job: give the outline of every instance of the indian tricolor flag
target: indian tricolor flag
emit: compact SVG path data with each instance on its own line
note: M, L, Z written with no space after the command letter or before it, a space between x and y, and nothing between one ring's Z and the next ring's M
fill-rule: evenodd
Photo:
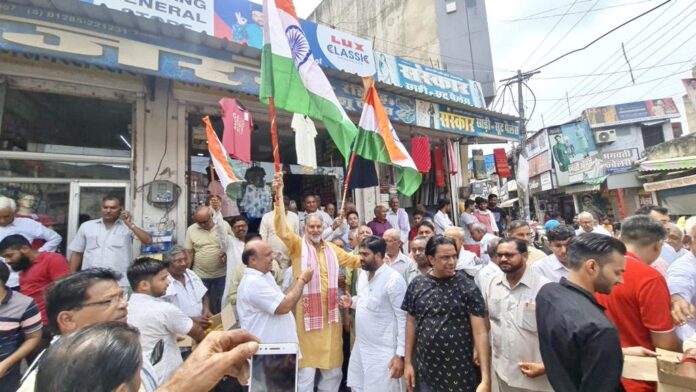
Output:
M263 0L264 20L264 44L262 53L260 101L267 104L272 96L277 107L290 112L302 114L324 123L331 137L346 160L350 157L351 145L358 132L338 101L331 85L313 56L291 0Z
M385 109L374 86L370 82L363 103L363 109L359 125L359 131L355 148L356 153L366 159L392 165L397 168L397 187L399 191L407 196L412 195L419 187L421 183L421 176L418 172L414 162L401 142L390 122Z
M202 119L206 126L206 134L210 156L215 170L220 180L221 184L226 191L229 184L242 181L233 170L232 165L232 161L214 130L208 116L207 116Z

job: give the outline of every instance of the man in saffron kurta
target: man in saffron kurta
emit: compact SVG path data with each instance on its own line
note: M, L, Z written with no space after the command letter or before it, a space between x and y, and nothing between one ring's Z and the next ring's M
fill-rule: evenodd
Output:
M313 281L320 282L320 293L321 315L312 315L311 320L321 320L321 327L305 325L305 306L310 300L308 292L311 288L305 288L302 301L299 301L294 310L298 337L302 358L299 365L298 392L313 391L316 370L322 373L317 387L319 391L335 391L339 388L342 374L341 367L343 362L342 343L342 324L338 318L338 296L328 296L337 286L338 266L331 263L346 267L357 268L361 266L359 256L347 253L333 244L322 240L323 222L310 214L305 221L304 237L298 236L287 224L283 199L283 173L276 173L273 184L276 195L274 226L277 235L289 249L293 279L299 279L303 264L309 263L307 253L315 255L318 268L314 268Z

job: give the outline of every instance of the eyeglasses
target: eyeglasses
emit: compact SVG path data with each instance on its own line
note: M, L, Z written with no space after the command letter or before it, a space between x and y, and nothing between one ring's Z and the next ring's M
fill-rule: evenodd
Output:
M504 257L508 259L510 259L514 257L515 256L521 254L518 252L516 253L497 253L497 257L501 259Z
M112 298L105 300L96 302L86 303L85 303L81 305L82 307L95 306L99 306L108 305L111 307L115 306L122 302L122 301L126 301L126 295L123 291L120 295L112 297Z

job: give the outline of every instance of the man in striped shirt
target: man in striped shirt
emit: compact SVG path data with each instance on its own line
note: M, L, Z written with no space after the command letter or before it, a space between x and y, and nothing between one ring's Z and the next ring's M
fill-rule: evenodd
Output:
M41 316L38 307L33 299L7 288L6 284L10 275L10 271L6 264L0 262L0 391L14 391L19 387L20 373L20 362L39 345L41 338Z

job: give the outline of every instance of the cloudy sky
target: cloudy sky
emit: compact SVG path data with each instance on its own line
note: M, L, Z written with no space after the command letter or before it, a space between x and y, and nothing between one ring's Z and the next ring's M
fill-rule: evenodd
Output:
M683 115L684 111L681 96L684 92L680 79L690 77L692 67L696 61L696 29L692 28L696 16L696 2L692 0L673 0L664 6L620 29L581 52L574 54L546 67L528 83L538 99L528 127L531 132L542 126L542 121L547 126L564 122L579 115L583 108L650 99L673 97ZM517 69L531 70L570 50L584 46L595 38L626 20L660 4L665 0L486 0L495 75L498 80L513 75ZM321 0L296 0L296 6L301 16L307 16ZM509 92L505 98L505 103L499 101L497 109L514 114ZM634 86L621 50L622 42L633 71ZM526 93L527 115L532 111L533 99L530 93ZM687 129L686 119L682 117L683 128ZM516 101L518 91L513 90Z

